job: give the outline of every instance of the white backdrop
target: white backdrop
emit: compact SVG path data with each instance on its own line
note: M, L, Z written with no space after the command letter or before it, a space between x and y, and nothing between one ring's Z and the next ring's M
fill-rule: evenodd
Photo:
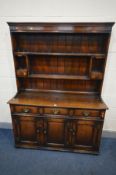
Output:
M23 22L27 21L32 22L41 22L39 21L46 22L106 22L111 21L116 22L116 0L19 0L0 0L0 127L2 127L4 123L11 123L10 111L7 102L10 98L14 96L17 90L16 87L14 68L10 36L9 30L7 22ZM114 25L111 38L108 57L105 76L102 93L102 96L107 105L108 105L109 109L106 114L105 124L104 126L104 130L116 131L116 25Z

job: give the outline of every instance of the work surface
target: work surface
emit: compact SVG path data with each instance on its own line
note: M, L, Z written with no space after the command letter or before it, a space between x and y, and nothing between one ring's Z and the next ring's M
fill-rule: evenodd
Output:
M25 92L21 92L8 102L11 104L29 105L38 106L52 106L61 107L78 108L96 109L107 109L107 106L105 104L98 95L88 95L82 94L84 95L72 94L61 93L41 92L29 92L23 91Z

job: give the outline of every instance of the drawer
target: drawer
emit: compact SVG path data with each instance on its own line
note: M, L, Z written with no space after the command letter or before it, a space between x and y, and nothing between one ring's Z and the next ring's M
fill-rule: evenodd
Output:
M49 114L54 115L68 115L68 109L62 108L44 108L44 114L48 114L49 116Z
M37 114L38 112L38 108L36 107L29 106L15 105L14 107L14 104L11 108L12 113L30 113Z
M87 110L85 109L81 110L77 109L75 110L74 111L74 116L78 116L87 117L99 117L100 113L98 110Z
M28 73L27 69L19 69L16 71L16 75L20 77L21 76L22 77L26 77Z

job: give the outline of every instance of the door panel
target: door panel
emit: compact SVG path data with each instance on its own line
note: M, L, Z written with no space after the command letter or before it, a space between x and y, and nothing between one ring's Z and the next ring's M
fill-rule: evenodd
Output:
M89 146L92 145L92 141L94 129L94 124L90 122L86 121L87 122L83 121L79 121L75 123L74 126L76 130L76 134L75 141L76 144L85 145Z
M36 122L35 117L31 116L20 116L16 115L18 116L13 116L13 122L14 130L16 141L17 142L21 143L22 141L22 143L27 142L37 142L36 135Z
M25 139L29 140L33 140L36 133L35 130L35 124L33 120L28 121L26 120L20 120L20 133L21 139L25 140Z
M73 123L72 139L72 143L74 147L75 148L79 149L83 148L87 150L97 150L99 146L99 142L101 134L102 127L103 123L102 121L94 121L86 120L82 120L78 119L80 120L74 120Z
M46 140L47 138L47 145L54 146L62 146L60 147L64 146L65 142L65 119L61 118L48 118L46 119L47 127L47 133L46 138L47 136Z

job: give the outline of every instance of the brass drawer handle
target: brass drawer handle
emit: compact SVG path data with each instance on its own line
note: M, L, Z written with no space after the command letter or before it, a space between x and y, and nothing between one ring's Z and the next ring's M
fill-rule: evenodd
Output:
M86 118L87 117L90 115L90 112L84 111L83 114Z
M54 109L53 112L54 115L56 115L60 113L61 112L57 109Z
M31 110L27 108L24 108L23 111L24 113L28 113L32 111Z

